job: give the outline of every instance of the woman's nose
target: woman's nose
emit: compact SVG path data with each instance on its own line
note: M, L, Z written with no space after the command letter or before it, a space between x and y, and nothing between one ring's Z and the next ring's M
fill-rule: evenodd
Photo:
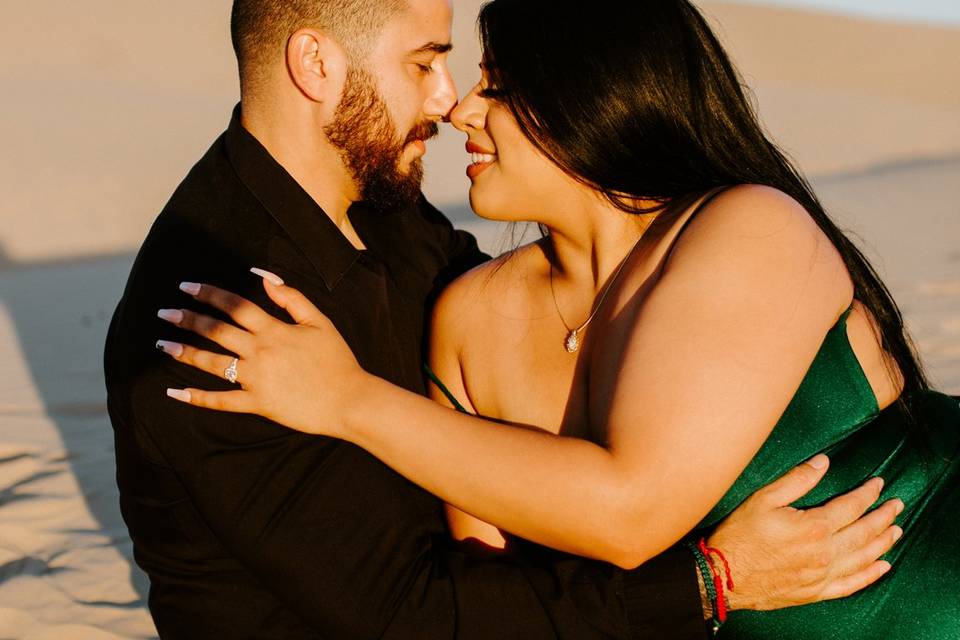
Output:
M457 129L465 132L471 130L483 129L485 125L486 106L485 101L477 95L476 89L473 89L462 99L450 113L450 121Z

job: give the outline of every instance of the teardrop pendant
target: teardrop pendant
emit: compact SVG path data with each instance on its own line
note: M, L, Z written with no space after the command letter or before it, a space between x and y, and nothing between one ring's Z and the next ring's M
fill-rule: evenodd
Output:
M579 350L580 346L580 340L578 334L579 333L575 330L569 333L565 340L564 345L565 348L568 353L575 353Z

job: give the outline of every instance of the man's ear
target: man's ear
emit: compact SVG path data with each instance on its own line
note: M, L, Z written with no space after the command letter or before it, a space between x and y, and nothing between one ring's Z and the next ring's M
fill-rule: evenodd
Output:
M331 38L322 32L314 29L301 29L294 33L288 41L286 53L287 66L292 80L306 97L317 102L338 102L346 76L347 68L347 56L341 47Z

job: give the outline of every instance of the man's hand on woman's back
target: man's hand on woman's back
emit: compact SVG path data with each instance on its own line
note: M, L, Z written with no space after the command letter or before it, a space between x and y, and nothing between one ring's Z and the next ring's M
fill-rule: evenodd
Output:
M875 478L817 508L799 510L789 506L810 491L823 478L828 466L827 456L817 456L754 494L718 526L708 541L708 545L722 550L730 563L737 588L727 594L729 609L773 610L848 596L872 584L890 569L890 564L878 559L893 546L903 532L893 522L904 506L899 500L891 500L865 515L866 511L878 500L883 484L881 479Z

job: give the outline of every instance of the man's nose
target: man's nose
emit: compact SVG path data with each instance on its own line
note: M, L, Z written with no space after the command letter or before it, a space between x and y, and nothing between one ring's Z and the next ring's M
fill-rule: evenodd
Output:
M448 70L445 68L435 89L430 96L425 106L425 112L428 116L447 121L451 112L457 104L457 99L458 95L455 83Z

